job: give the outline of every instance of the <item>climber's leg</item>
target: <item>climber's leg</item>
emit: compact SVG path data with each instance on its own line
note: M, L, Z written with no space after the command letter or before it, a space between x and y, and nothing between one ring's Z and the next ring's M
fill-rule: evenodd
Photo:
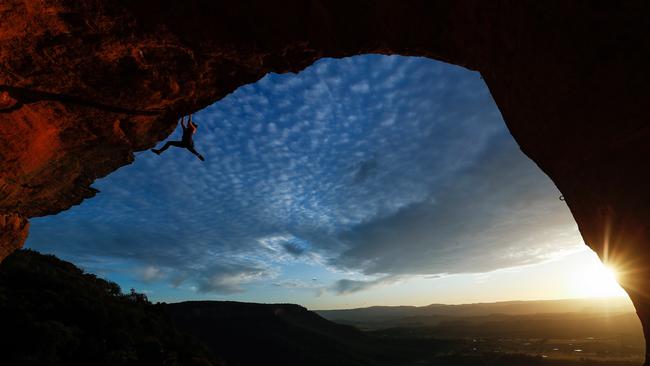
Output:
M205 160L203 156L194 149L194 146L187 146L186 148L193 154L197 156L201 161L203 161Z
M186 147L186 145L181 141L167 141L164 146L160 149L151 149L151 151L159 155L160 154L166 150L171 146L180 147Z

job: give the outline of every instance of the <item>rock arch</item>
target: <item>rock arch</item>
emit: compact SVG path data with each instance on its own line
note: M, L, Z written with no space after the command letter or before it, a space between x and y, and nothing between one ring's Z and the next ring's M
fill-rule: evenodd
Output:
M208 0L123 2L56 0L9 0L0 5L0 125L0 253L3 257L25 240L28 217L56 214L96 194L91 182L132 161L134 151L147 149L173 131L177 117L210 104L244 84L254 82L269 72L297 72L322 57L340 57L368 53L395 54L430 57L481 72L510 130L523 151L553 180L562 192L586 243L604 259L618 263L627 273L621 281L635 305L646 335L650 336L650 239L649 112L650 22L646 22L650 4L642 1L621 2L505 0L490 1L364 0L351 2L314 0L254 1L212 1Z

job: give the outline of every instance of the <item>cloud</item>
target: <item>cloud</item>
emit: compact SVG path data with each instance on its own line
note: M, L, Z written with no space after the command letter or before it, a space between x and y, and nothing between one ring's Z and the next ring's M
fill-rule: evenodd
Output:
M299 256L305 253L307 249L301 241L302 240L290 234L276 234L267 236L257 239L261 245L263 247L268 250L269 256L274 258L274 260L279 261L289 260L293 257Z
M376 157L366 160L361 161L357 166L354 175L354 183L358 184L362 183L377 172L378 166L378 161Z
M208 293L229 294L244 292L242 285L267 277L270 277L267 269L260 267L240 265L219 265L212 268L208 271L200 272L198 279L198 291L202 293Z
M369 275L385 273L400 274L471 273L490 271L501 268L537 263L550 258L549 253L577 250L582 244L576 240L577 230L569 212L557 198L557 191L537 168L518 153L514 143L489 147L486 154L460 173L439 182L427 197L385 215L379 214L373 219L353 227L339 235L349 248L333 260L331 264L361 271Z
M282 244L282 245L286 252L296 257L298 257L306 253L306 248L295 242L286 242Z
M364 80L350 86L350 90L355 93L359 93L363 94L368 93L370 89L369 85L367 81Z
M380 278L372 280L357 280L343 279L337 281L328 289L338 295L346 295L358 292L367 290L377 286L384 285L393 284L401 279L397 276L385 276Z
M102 194L60 215L33 219L28 247L54 253L96 272L127 274L142 282L164 282L176 288L194 286L201 292L234 293L245 290L251 283L279 284L278 276L289 265L323 266L328 270L361 272L374 277L483 271L541 261L570 250L580 242L575 225L552 183L516 148L487 89L477 73L426 59L370 55L338 60L321 60L298 75L268 75L256 84L244 86L217 103L194 115L202 126L195 138L196 148L208 158L203 163L183 149L170 149L160 156L144 152L134 162L96 183ZM336 285L341 291L376 286L380 282L347 280ZM169 139L178 139L181 132L178 128Z
M156 281L162 280L164 276L160 268L153 266L149 266L142 268L138 271L139 273L140 278L142 282L149 283Z
M273 283L273 286L280 287L295 289L319 289L323 287L317 280L313 279L309 282L297 279L290 279L286 280L280 281Z

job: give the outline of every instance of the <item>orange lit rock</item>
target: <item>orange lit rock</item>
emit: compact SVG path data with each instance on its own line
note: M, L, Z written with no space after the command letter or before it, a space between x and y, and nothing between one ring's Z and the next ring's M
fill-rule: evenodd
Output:
M5 92L0 92L0 111L6 111L16 107L16 106L18 102L16 99L12 98L10 94L8 92L4 91Z
M15 250L20 248L27 237L29 228L29 223L26 218L15 214L0 214L0 244L0 258L3 258Z

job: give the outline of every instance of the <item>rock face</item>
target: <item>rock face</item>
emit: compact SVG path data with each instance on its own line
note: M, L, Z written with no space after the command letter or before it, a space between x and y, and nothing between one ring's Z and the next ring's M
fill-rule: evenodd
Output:
M177 117L209 105L240 86L257 80L269 72L297 72L322 57L341 57L367 53L398 54L430 57L480 71L520 148L557 184L573 214L586 243L602 257L627 271L621 282L634 302L646 332L650 332L650 284L650 174L648 170L650 82L650 22L646 21L650 5L643 1L620 2L507 0L481 1L380 0L340 1L153 1L6 0L0 4L0 120L0 213L23 224L1 226L0 254L10 251L27 232L24 218L54 214L96 194L91 182L132 161L133 152L151 147L174 129Z
M23 246L23 244L27 237L29 228L29 223L26 217L15 214L0 214L0 260Z

